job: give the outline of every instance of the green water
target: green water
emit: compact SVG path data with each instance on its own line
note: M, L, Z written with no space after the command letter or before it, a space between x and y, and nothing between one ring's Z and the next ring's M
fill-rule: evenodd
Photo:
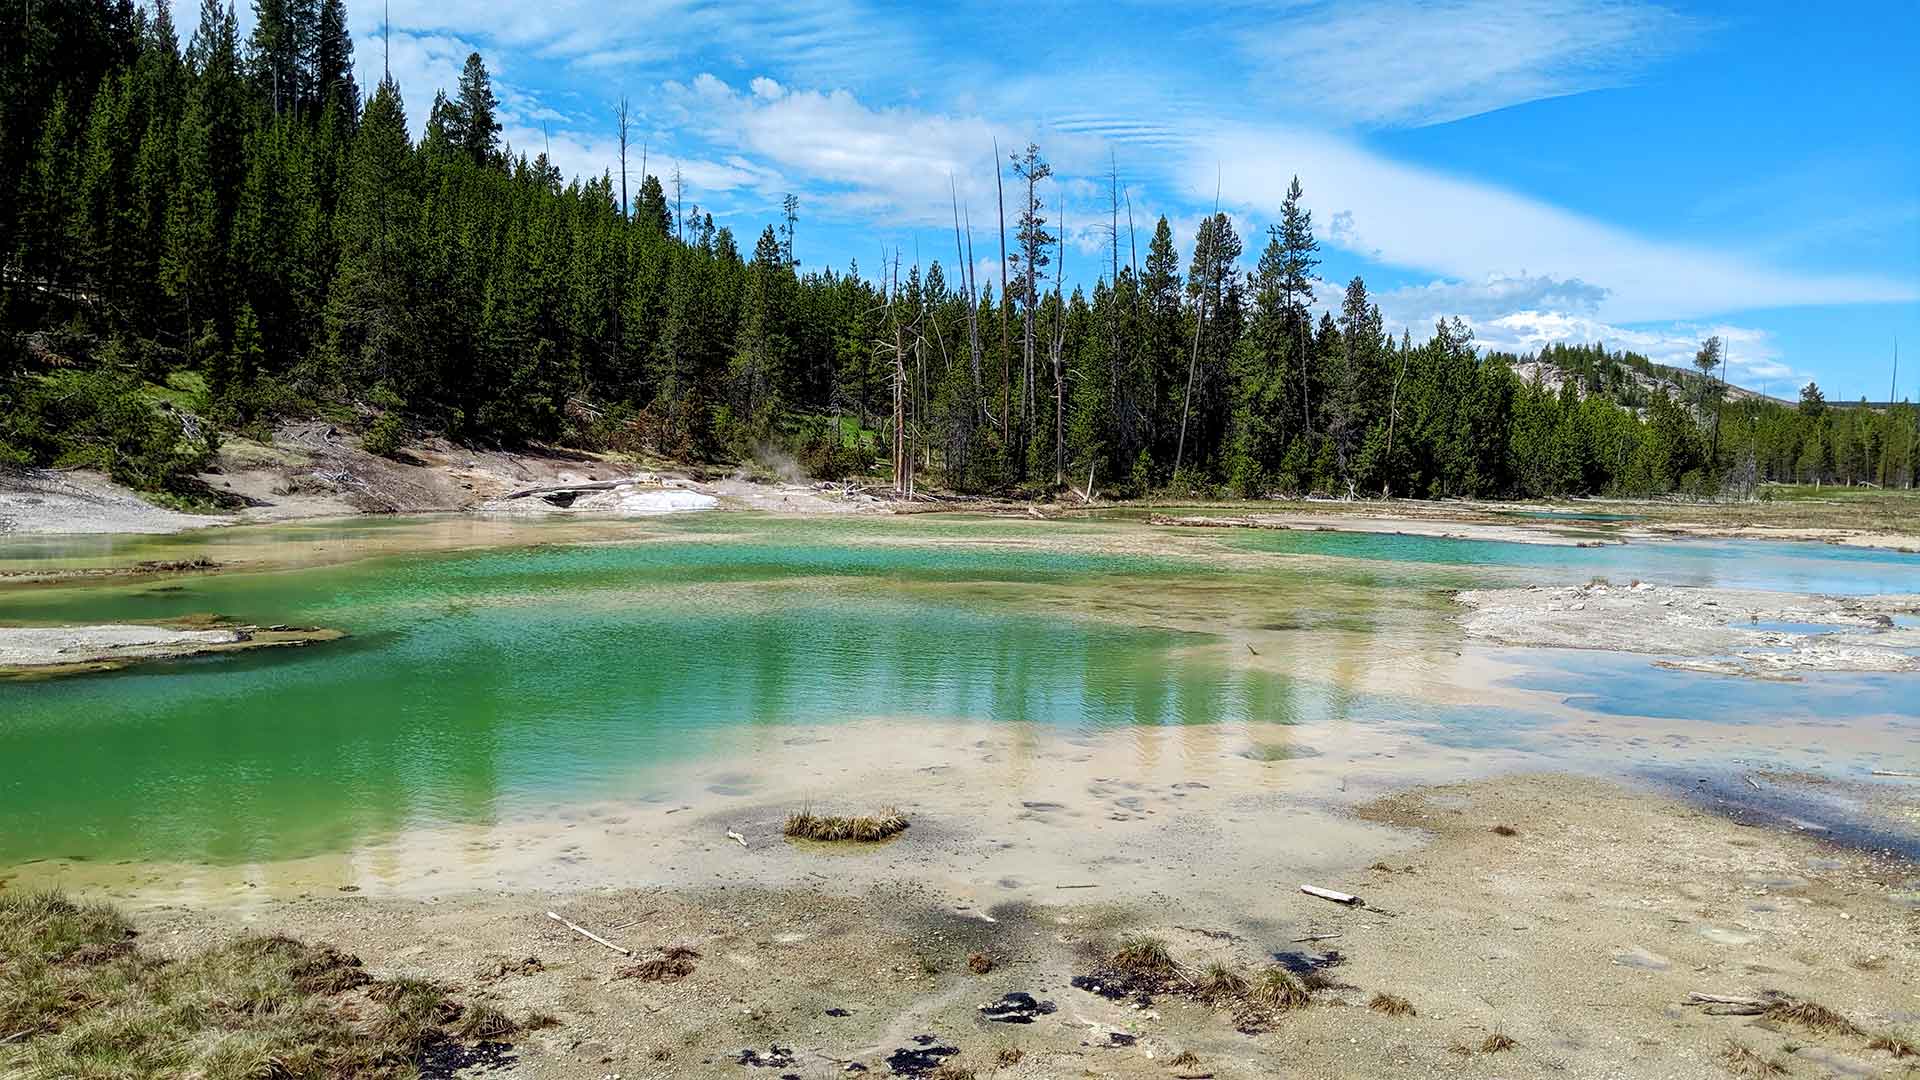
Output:
M1076 731L1203 722L1296 723L1349 707L1338 693L1189 654L1214 643L1211 635L1046 612L988 598L982 587L1132 590L1214 577L1208 568L1146 557L947 546L824 544L814 529L774 530L776 537L673 540L396 557L288 572L189 576L149 584L14 590L0 595L0 620L19 622L150 620L210 611L248 621L314 623L348 630L349 640L290 653L260 653L157 665L106 676L0 686L0 864L52 857L250 862L336 851L414 824L493 821L584 798L645 796L678 765L713 753L738 728L893 716L987 723L1016 719Z
M352 545L403 547L424 528L458 548L298 568L0 590L0 624L149 621L199 613L342 628L348 639L302 650L232 655L40 683L0 683L0 866L40 859L151 860L234 864L344 851L414 826L512 821L599 799L655 800L688 768L741 750L743 732L854 720L1041 725L1068 738L1192 723L1261 726L1392 723L1427 728L1430 745L1463 749L1524 744L1535 720L1484 708L1446 708L1356 690L1357 661L1454 651L1444 588L1494 579L1582 580L1618 565L1622 551L1325 533L1232 533L1099 521L1042 527L990 521L794 520L711 513L662 522L573 528L395 521L228 531L169 538L44 540L0 543L0 566L293 551L318 560ZM1808 580L1919 591L1920 560L1830 556L1831 549L1639 546L1638 573ZM1673 688L1622 670L1608 680L1607 712ZM1578 666L1540 688L1592 693ZM1893 710L1906 683L1884 682L1872 707ZM1259 662L1240 638L1260 640Z

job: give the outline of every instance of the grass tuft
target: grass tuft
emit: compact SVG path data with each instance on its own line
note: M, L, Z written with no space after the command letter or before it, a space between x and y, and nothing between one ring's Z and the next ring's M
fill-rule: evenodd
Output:
M1310 993L1295 976L1282 967L1274 966L1263 969L1256 974L1247 993L1247 1000L1260 1007L1277 1012L1286 1011L1307 1006L1311 1003Z
M1907 1040L1894 1036L1884 1034L1873 1038L1868 1042L1868 1049L1886 1051L1898 1059L1920 1055L1920 1050Z
M990 973L994 968L994 962L991 956L982 952L972 952L967 959L967 968L976 975L984 975Z
M692 974L697 966L693 962L701 956L698 950L685 946L673 946L663 949L662 956L619 969L615 974L615 978L622 979L630 978L651 982L671 982Z
M372 982L358 958L330 946L314 945L286 935L250 935L165 962L139 952L128 920L109 905L77 902L57 893L0 894L0 1075L31 1077L193 1077L213 1080L292 1077L393 1079L415 1075L422 1049L450 1035L497 1033L504 1018L491 1005L465 1010L434 983L409 978L373 984L363 998L354 992Z
M1370 1009L1392 1016L1417 1016L1416 1009L1406 998L1386 992L1377 992L1368 1003Z
M1194 994L1202 1000L1211 1003L1233 1002L1245 998L1251 988L1247 978L1236 969L1223 963L1214 963L1207 968L1195 985Z
M790 838L829 842L848 841L869 843L887 839L906 830L909 820L896 808L888 806L874 814L849 817L815 815L810 807L789 815L783 829L784 835Z
M1764 1015L1777 1022L1794 1024L1808 1030L1855 1036L1864 1036L1865 1032L1844 1016L1818 1003L1801 1000L1788 999L1771 1004Z
M1177 974L1177 968L1164 942L1160 938L1144 935L1135 935L1123 938L1117 951L1110 957L1109 962L1114 969L1131 976L1164 978Z
M1721 1063L1734 1075L1755 1080L1788 1074L1787 1068L1777 1061L1767 1059L1735 1041L1730 1040L1720 1054Z
M1176 1067L1182 1067L1200 1064L1200 1058L1190 1050L1184 1050L1168 1061L1168 1065Z
M490 1003L481 1002L466 1009L454 1029L454 1033L460 1038L472 1040L482 1039L497 1040L506 1038L516 1033L520 1026L505 1011Z
M1497 1032L1487 1035L1479 1047L1479 1052L1483 1054L1490 1054L1502 1052L1514 1049L1518 1044L1515 1040L1503 1033Z
M999 1067L1010 1067L1018 1064L1025 1058L1025 1051L1017 1047L1007 1047L1001 1049L996 1056L996 1062Z

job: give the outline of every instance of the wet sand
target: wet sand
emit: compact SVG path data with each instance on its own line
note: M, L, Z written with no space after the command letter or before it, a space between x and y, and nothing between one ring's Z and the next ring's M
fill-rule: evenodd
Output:
M110 671L136 664L270 648L298 647L339 638L337 630L285 626L207 625L195 619L186 624L166 625L127 624L47 627L0 627L0 679L46 677Z
M1511 681L1533 665L1512 650L1461 643L1444 590L1394 587L1367 594L1364 632L1323 621L1351 583L1193 582L1175 605L1155 593L1096 584L900 583L903 593L975 590L1039 610L1215 634L1192 650L1272 672L1317 672L1334 701L1358 688L1419 703L1409 714L1288 726L1204 724L1085 733L1012 722L964 724L909 717L739 730L735 745L670 778L644 773L618 798L505 808L497 825L412 824L338 854L232 866L44 861L6 870L0 887L61 886L128 905L153 949L185 949L243 928L283 930L357 951L379 975L425 975L563 1020L515 1047L528 1076L840 1076L851 1061L887 1076L889 1056L946 1047L981 1076L1714 1076L1729 1039L1804 1074L1900 1075L1900 1063L1859 1036L1803 1031L1757 1016L1710 1016L1681 1004L1689 991L1745 996L1776 992L1829 1005L1866 1031L1920 1041L1915 996L1920 868L1868 841L1920 832L1920 783L1867 780L1863 761L1919 766L1909 719L1854 716L1841 728L1785 723L1751 729L1592 714ZM1258 1035L1236 1031L1232 1016L1171 995L1138 1009L1068 985L1126 931L1158 934L1183 963L1289 961L1326 967L1315 1003ZM1671 631L1708 653L1756 645L1732 619L1821 617L1876 636L1885 600L1729 597L1690 593ZM1611 652L1654 640L1639 629L1669 595L1611 588L1602 602L1561 589L1502 592L1523 624L1563 628L1563 646L1612 630ZM999 522L990 545L1236 560L1196 530L1077 530L1068 522ZM898 803L914 822L902 837L868 849L789 845L778 830L789 811L864 812ZM361 524L287 551L285 534L236 537L221 561L327 560L391 553L393 534ZM684 943L702 952L694 973L669 984L613 978L628 961L545 920L551 909L640 951ZM528 523L451 518L396 524L412 543L451 549L527 539ZM1422 718L1434 705L1527 715L1527 739L1489 739ZM670 534L583 520L534 526L558 541L647 542ZM978 1006L1020 990L1057 1006L1028 1026L991 1023ZM1299 894L1302 882L1362 894L1369 907L1352 910ZM1708 797L1670 774L1697 759L1719 762ZM1393 1018L1365 1008L1376 990L1408 997L1418 1014ZM538 955L540 971L482 980L479 966ZM1743 756L1792 767L1769 775L1725 771ZM1496 1031L1519 1045L1496 1055L1472 1051ZM738 1064L745 1049L787 1065L765 1070ZM997 958L986 976L967 971L973 951ZM925 533L861 540L926 544Z
M1867 1046L1871 1035L1920 1038L1915 1007L1917 868L1897 858L1836 847L1812 834L1737 824L1722 813L1653 791L1563 775L1524 775L1401 791L1343 812L1344 827L1381 838L1311 864L1276 856L1253 868L1189 859L1186 879L1143 881L1134 866L1059 874L1096 889L964 896L923 861L948 862L942 822L922 817L897 841L864 853L787 849L770 858L802 869L797 879L763 871L766 843L712 852L744 867L719 884L477 890L423 898L330 891L252 905L147 907L137 915L146 948L183 951L241 929L281 930L336 943L361 955L377 974L431 976L472 996L556 1013L563 1025L523 1036L514 1050L525 1075L572 1078L839 1075L854 1061L883 1076L894 1054L952 1047L951 1061L992 1077L1534 1076L1679 1078L1720 1075L1719 1057L1731 1040L1802 1075L1900 1075L1901 1060ZM1069 986L1120 933L1159 935L1182 965L1288 963L1321 969L1326 988L1261 1034L1237 1032L1232 1014L1168 994L1141 1008ZM1742 997L1779 993L1836 1009L1865 1034L1808 1031L1761 1016L1716 1016L1684 1004L1690 991ZM545 919L550 909L647 957L672 944L700 951L693 973L662 984L614 977L630 961ZM1055 1007L1025 1026L990 1022L979 1009L1010 992L1027 992ZM1367 906L1353 910L1299 893L1303 880L1362 895ZM1365 1006L1380 990L1406 997L1417 1014L1388 1017ZM482 967L531 956L539 971L482 978ZM1518 1045L1494 1055L1476 1049L1496 1031ZM763 1072L739 1064L745 1050L785 1065ZM977 951L996 960L989 974L972 974L966 960ZM626 869L645 876L655 856L632 850ZM1282 824L1270 818L1238 827L1269 832ZM1912 795L1883 796L1912 812Z
M1665 655L1667 665L1712 673L1788 678L1810 671L1920 672L1920 627L1897 623L1920 612L1920 594L1837 597L1746 590L1597 582L1567 587L1465 590L1454 597L1469 610L1459 618L1469 636L1510 645L1597 650Z

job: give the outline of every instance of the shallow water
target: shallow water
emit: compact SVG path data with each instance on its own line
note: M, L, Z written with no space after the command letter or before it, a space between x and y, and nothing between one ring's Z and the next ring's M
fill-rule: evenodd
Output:
M1920 592L1920 554L1802 542L1691 540L1605 544L1593 547L1382 533L1250 530L1233 534L1230 542L1239 547L1273 553L1315 554L1398 563L1469 567L1500 583L1570 584L1601 576L1619 583L1637 580L1666 585L1703 586L1846 595Z
M1905 676L1823 678L1783 687L1652 668L1645 657L1462 648L1445 589L1478 583L1579 582L1604 574L1704 583L1821 583L1823 591L1920 591L1920 559L1810 545L1684 543L1586 549L1344 533L1244 533L1094 521L1064 525L973 519L784 519L743 513L649 522L401 520L227 530L174 537L0 542L0 568L204 557L276 569L0 589L0 623L155 620L196 613L343 628L347 641L291 652L226 656L53 682L0 684L0 868L35 861L240 866L347 853L440 827L512 830L595 806L766 799L843 760L871 755L875 771L935 741L963 752L974 729L982 760L1112 762L1084 784L1194 781L1193 804L1356 783L1443 779L1531 763L1625 773L1658 756L1725 762L1754 748L1744 725L1768 725L1767 754L1805 762L1835 753L1834 727L1849 727L1874 761L1916 760L1917 681ZM1005 776L942 780L960 805L1015 792ZM470 858L427 845L430 874Z

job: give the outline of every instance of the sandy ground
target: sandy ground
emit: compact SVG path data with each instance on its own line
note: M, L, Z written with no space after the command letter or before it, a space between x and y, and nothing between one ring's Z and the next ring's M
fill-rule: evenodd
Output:
M438 437L412 444L394 460L361 451L357 438L322 420L283 423L266 443L233 435L222 447L213 469L199 478L229 509L217 514L186 514L153 505L96 473L37 470L0 472L0 535L91 533L167 533L212 525L333 518L367 513L406 514L465 511L650 515L706 507L798 513L971 510L1050 517L1108 510L1117 504L1083 505L1070 497L1051 505L931 496L909 502L886 497L880 485L820 484L773 466L717 470L547 448L505 451L460 447ZM1912 497L1888 492L1864 501L1850 494L1832 499L1718 504L1596 499L1549 504L1406 500L1270 500L1149 511L1172 524L1375 532L1550 544L1593 545L1687 537L1796 540L1920 552L1920 514ZM526 488L632 479L629 489L591 494L574 505L504 497Z
M1626 543L1622 538L1569 530L1567 526L1579 523L1493 521L1425 514L1408 508L1405 513L1367 513L1335 514L1305 510L1289 512L1260 512L1232 515L1174 514L1153 514L1150 519L1153 524L1205 528L1243 528L1312 531L1384 533L1452 539L1467 539L1564 546L1597 546ZM1396 510L1407 509L1401 504L1392 504Z
M647 463L551 449L508 452L460 447L438 438L414 444L394 460L362 452L357 439L320 420L282 425L268 443L234 436L222 447L213 470L199 477L213 497L230 505L224 513L187 514L157 506L95 472L46 470L0 471L0 535L117 533L155 534L219 525L347 517L358 514L413 514L456 511L644 516L677 511L720 508L822 513L876 508L880 501L831 484L761 478L736 471L707 476ZM618 489L591 492L570 505L534 497L507 499L514 491L628 480Z
M913 868L915 848L942 846L926 821L874 852L795 850L820 883L796 888L742 878L724 886L477 891L420 899L326 892L247 907L156 907L138 913L144 948L184 951L240 929L288 931L356 951L378 975L423 975L455 985L467 996L556 1013L563 1025L520 1038L516 1075L573 1078L843 1076L858 1062L874 1075L912 1075L907 1055L969 1067L980 1077L1718 1077L1730 1041L1804 1076L1913 1076L1868 1036L1920 1037L1920 870L1896 857L1838 847L1809 834L1739 824L1710 803L1561 775L1516 776L1401 792L1358 807L1353 821L1399 835L1397 855L1359 853L1314 871L1313 883L1362 895L1366 906L1353 910L1300 894L1298 868L1279 859L1224 906L1189 888L1134 889L1123 867L1047 897L956 909L950 893ZM1195 973L1209 963L1286 963L1323 973L1313 1004L1252 1035L1237 1031L1232 1014L1173 995L1116 1003L1069 985L1120 933L1154 933ZM1689 992L1812 1000L1844 1014L1863 1034L1810 1031L1760 1016L1713 1015L1685 1004ZM647 958L674 944L698 949L695 971L675 981L647 982L615 974L630 961L547 920L550 909ZM980 1008L1016 991L1052 1005L1028 1025L991 1022ZM1394 1018L1366 1008L1378 990L1408 998L1417 1014ZM1913 789L1870 794L1912 815ZM1496 1031L1518 1045L1491 1055L1477 1049ZM872 875L864 864L904 859L906 870ZM993 957L990 973L969 971L971 953ZM644 877L648 856L636 850L631 874ZM749 1050L776 1067L740 1064Z
M1670 665L1720 673L1778 676L1808 671L1920 671L1920 594L1838 597L1728 589L1595 582L1582 586L1461 591L1455 599L1470 610L1459 619L1470 636L1512 645L1608 650L1668 655Z
M1920 552L1920 500L1911 493L1889 492L1773 502L1695 503L1666 500L1595 499L1553 503L1486 503L1442 500L1272 500L1193 507L1169 507L1157 515L1177 524L1374 532L1541 543L1586 545L1697 538L1797 541Z
M153 505L113 483L103 474L83 471L23 470L0 469L0 541L10 535L47 533L166 533L226 523L225 517L181 513Z

